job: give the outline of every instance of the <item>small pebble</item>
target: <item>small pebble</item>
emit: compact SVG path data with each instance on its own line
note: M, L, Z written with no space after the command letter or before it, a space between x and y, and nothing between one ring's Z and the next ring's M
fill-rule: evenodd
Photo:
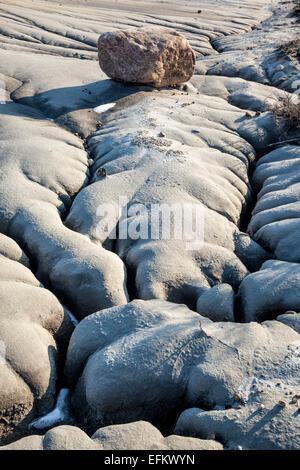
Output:
M242 405L238 405L237 408L238 409L242 409Z
M106 177L107 175L106 169L102 167L103 168L99 168L97 171L96 176L99 177Z
M262 410L266 407L265 406L264 404L260 404L259 409Z
M94 160L90 158L89 160L88 158L88 165L91 166L94 164Z
M243 450L242 446L238 445L240 446L237 446L237 450L241 450L239 451Z
M198 10L197 12L199 15L202 11L203 10Z
M256 111L256 116L260 116L261 114L261 112L260 111Z
M252 114L251 113L247 111L245 114L246 117L252 117Z
M241 401L242 397L238 392L235 396L235 400L237 401Z
M166 134L164 132L160 132L159 135L159 137L166 137Z
M282 400L279 400L278 405L279 406L283 408L286 407L286 402Z

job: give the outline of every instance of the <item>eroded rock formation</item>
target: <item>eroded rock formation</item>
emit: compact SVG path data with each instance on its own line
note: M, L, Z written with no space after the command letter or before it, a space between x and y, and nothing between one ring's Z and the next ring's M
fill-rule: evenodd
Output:
M57 379L63 365L65 351L73 328L72 322L64 308L50 291L42 287L29 268L28 259L16 243L11 239L1 234L0 239L0 301L1 305L0 322L0 441L4 442L28 433L28 426L34 418L48 412L53 408L55 402Z

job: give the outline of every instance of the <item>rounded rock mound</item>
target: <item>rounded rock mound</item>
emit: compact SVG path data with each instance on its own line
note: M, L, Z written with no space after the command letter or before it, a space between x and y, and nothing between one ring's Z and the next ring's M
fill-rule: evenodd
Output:
M195 55L187 39L176 31L172 31L166 28L155 28L144 27L136 29L129 29L121 31L109 32L105 33L100 36L98 41L99 61L101 69L112 79L123 82L146 84L156 87L162 87L178 85L187 81L192 77L195 65Z

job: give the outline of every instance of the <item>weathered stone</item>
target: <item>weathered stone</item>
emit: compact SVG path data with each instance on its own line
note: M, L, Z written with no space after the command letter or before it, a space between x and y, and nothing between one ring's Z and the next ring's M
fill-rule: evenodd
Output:
M186 82L192 77L195 65L195 55L186 38L175 31L171 31L165 28L153 28L145 27L145 28L122 30L124 31L108 32L101 35L98 42L99 56L99 61L101 69L110 77L118 81L133 83L142 83L152 85L156 87L171 86Z
M213 440L206 440L181 436L172 435L165 438L151 423L143 421L139 421L125 424L109 426L98 429L95 434L90 437L78 427L65 425L55 427L47 432L44 436L34 435L26 437L6 446L0 446L0 450L97 450L187 450L223 450L222 444Z
M234 292L232 288L229 284L219 284L207 290L199 296L197 303L197 311L199 314L209 318L214 321L234 321Z

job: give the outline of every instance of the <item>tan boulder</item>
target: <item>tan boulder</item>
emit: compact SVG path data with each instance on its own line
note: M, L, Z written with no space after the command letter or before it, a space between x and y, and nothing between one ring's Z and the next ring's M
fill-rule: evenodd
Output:
M102 34L98 40L99 58L100 67L106 74L114 80L131 83L140 83L147 84L157 87L173 86L188 81L193 75L195 64L195 55L186 38L177 32L164 28L155 28L143 27L138 29L129 29L121 31L109 32Z

